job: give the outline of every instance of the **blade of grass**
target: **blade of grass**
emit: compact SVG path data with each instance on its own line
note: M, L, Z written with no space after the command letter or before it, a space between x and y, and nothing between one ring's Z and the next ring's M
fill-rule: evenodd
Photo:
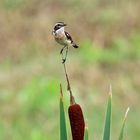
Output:
M119 140L123 140L124 130L125 125L127 116L128 116L129 108L130 107L128 107L125 114L122 126L120 133Z
M60 83L60 140L67 140L67 136L66 125L65 114L64 109L63 98L62 87Z
M104 130L103 140L110 140L110 130L111 120L111 116L112 102L112 89L110 85L110 87L109 96L108 101L106 115L105 123Z
M88 127L86 123L85 126L86 124L85 129L84 136L84 140L88 140Z

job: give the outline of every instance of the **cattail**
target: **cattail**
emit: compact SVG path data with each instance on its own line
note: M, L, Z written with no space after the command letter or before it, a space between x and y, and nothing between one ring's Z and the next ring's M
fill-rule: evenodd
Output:
M71 96L71 105L70 105L68 110L70 122L72 134L73 140L84 140L84 132L85 124L82 110L80 106L80 105L75 103L74 98L75 97Z
M84 132L85 124L82 110L79 104L76 104L74 98L72 94L72 92L68 76L66 69L65 63L62 65L64 65L64 69L67 82L67 90L69 91L70 95L70 105L68 109L69 116L70 122L71 127L72 135L73 140L84 140Z

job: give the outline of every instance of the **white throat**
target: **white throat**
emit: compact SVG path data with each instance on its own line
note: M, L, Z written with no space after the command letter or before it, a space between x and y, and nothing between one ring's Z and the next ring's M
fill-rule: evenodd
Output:
M64 33L64 27L62 27L56 31L57 34L61 34Z

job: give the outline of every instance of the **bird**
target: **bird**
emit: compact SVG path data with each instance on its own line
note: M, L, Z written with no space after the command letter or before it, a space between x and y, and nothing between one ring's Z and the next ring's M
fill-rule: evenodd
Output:
M65 48L66 50L65 58L63 58L62 59L62 63L65 63L67 56L69 46L70 47L78 48L80 46L76 45L76 44L73 40L70 34L66 31L65 30L65 26L66 26L68 25L63 22L56 22L53 29L52 33L56 42L63 46L63 47L60 52L61 55L62 53L62 58L63 56L63 52Z

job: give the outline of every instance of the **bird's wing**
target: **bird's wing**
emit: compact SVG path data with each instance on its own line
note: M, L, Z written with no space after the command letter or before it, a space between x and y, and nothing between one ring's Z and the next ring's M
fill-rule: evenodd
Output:
M66 34L67 39L71 41L72 44L73 42L72 38L69 33L65 31L65 36Z

